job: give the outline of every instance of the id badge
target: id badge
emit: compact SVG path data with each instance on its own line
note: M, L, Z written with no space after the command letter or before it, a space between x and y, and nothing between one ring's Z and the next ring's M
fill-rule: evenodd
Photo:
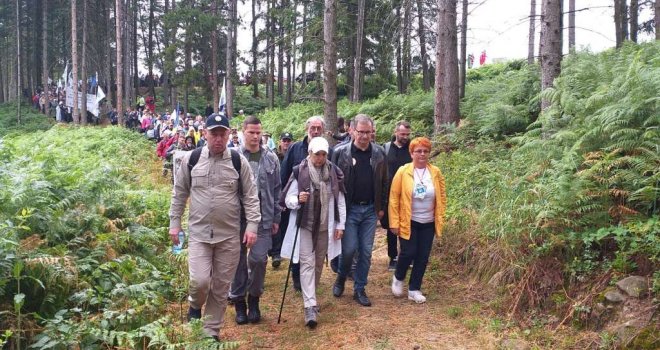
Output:
M421 183L417 183L415 186L413 193L414 193L414 198L423 200L425 197L427 188L426 185L425 185Z

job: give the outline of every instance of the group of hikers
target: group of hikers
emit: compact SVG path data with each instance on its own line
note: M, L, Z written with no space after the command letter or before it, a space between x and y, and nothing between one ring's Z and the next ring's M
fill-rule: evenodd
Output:
M377 223L387 230L388 269L393 272L391 290L395 297L403 297L407 273L410 269L407 298L419 304L426 301L421 289L434 237L440 237L443 228L446 200L444 179L439 169L430 163L431 141L423 136L411 139L411 125L403 120L396 124L391 141L381 146L375 142L375 124L369 116L359 113L346 126L341 119L338 133L328 133L323 117L313 116L305 122L305 138L295 143L291 133L281 133L277 146L266 133L257 117L246 115L239 130L233 129L225 115L212 113L205 120L200 116L185 119L173 129L170 120L161 132L157 152L164 160L164 174L174 173L170 212L170 236L173 243L178 245L185 207L189 203L187 226L189 275L188 320L204 318L204 332L217 340L228 302L235 306L237 324L257 323L261 321L260 299L264 292L264 284L269 255L273 268L279 268L283 258L289 259L294 289L302 294L305 325L312 329L318 325L320 308L316 293L326 257L337 276L331 290L335 298L342 298L348 277L353 278L353 299L357 304L367 307L373 304L366 292ZM332 148L324 136L331 136L339 142Z

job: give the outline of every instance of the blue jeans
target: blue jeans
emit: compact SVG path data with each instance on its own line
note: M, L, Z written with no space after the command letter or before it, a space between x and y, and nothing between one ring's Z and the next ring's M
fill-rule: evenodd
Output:
M354 281L354 292L359 291L364 291L367 281L368 273L370 268L377 218L373 204L365 205L360 205L352 204L349 210L348 209L344 234L342 238L342 252L339 263L339 269L338 274L341 278L345 279L350 271L352 262L355 254L358 253L358 258Z

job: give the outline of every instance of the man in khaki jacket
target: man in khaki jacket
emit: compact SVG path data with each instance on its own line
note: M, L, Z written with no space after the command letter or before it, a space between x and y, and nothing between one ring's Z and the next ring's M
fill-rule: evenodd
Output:
M170 236L174 244L178 244L178 234L181 230L181 220L188 198L191 199L188 224L189 232L189 242L188 249L190 282L188 319L198 319L202 317L201 309L206 302L205 313L204 331L217 340L220 327L223 323L228 291L239 261L240 241L239 225L241 207L245 212L247 224L243 241L249 249L256 242L259 223L261 219L258 195L252 176L250 164L244 156L234 154L226 147L230 129L227 117L213 114L206 120L207 143L198 155L197 162L190 162L194 151L185 155L181 166L177 171L171 200L170 215ZM240 156L240 167L235 166L232 157ZM240 168L240 176L236 170Z

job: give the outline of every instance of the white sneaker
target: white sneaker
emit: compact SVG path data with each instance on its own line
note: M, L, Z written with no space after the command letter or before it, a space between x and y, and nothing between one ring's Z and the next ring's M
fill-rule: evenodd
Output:
M408 291L408 299L413 301L419 304L427 302L426 301L426 297L421 293L422 292L418 290L416 291Z
M403 291L404 283L403 281L399 281L395 276L393 276L392 287L391 285L392 292L395 297L399 297L403 296Z

